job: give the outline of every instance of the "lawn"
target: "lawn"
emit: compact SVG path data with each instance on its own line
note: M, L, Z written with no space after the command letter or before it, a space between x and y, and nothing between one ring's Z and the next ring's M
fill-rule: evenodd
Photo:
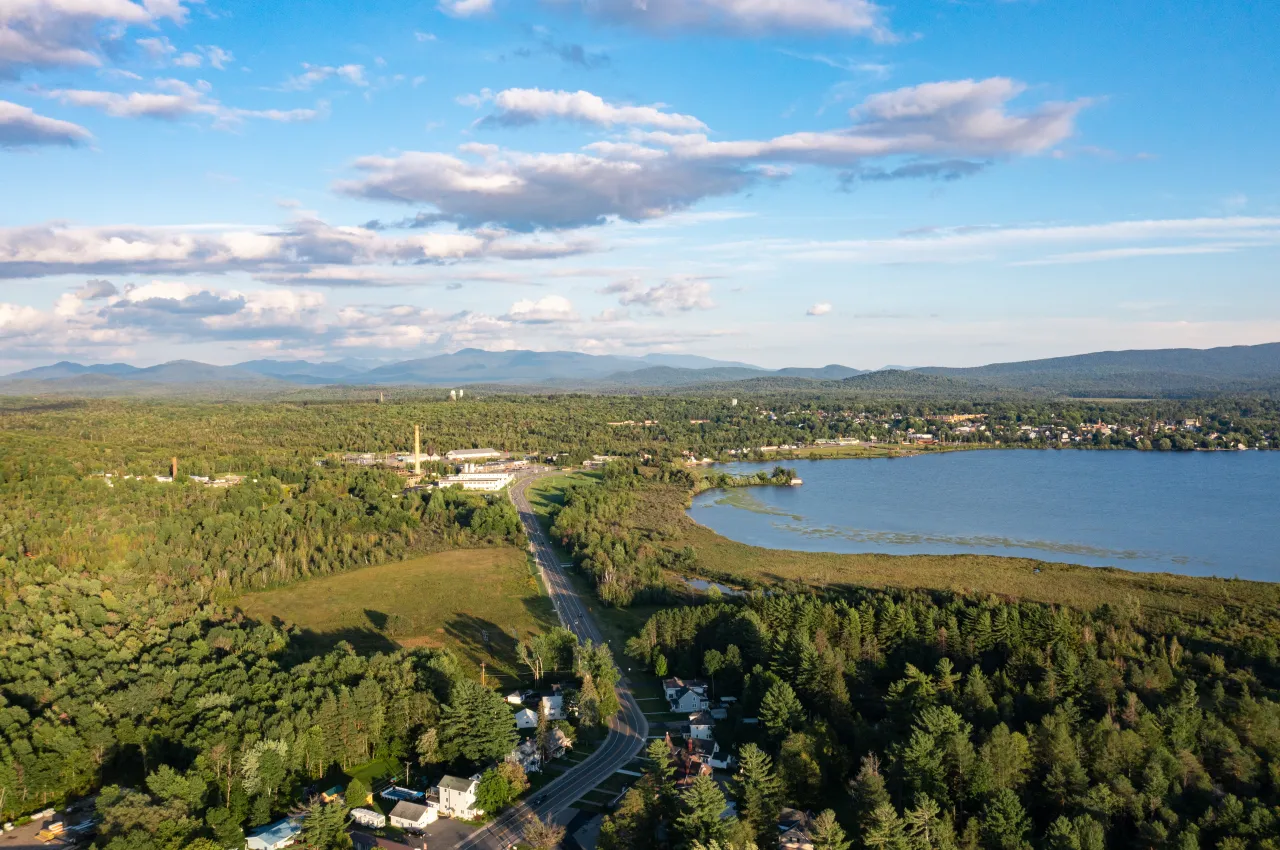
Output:
M483 661L490 675L513 681L522 674L514 652L517 640L557 624L554 612L530 570L527 554L517 548L501 548L451 551L301 582L287 587L245 595L235 602L249 617L299 626L304 631L300 643L305 650L322 650L344 639L363 652L422 646L452 648L476 672Z

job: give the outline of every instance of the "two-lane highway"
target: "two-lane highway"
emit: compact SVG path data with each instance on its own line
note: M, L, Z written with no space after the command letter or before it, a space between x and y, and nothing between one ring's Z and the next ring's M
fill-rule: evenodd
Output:
M532 815L546 820L561 812L634 759L648 740L648 724L631 691L624 675L619 681L617 692L622 709L610 722L608 734L599 748L580 764L572 768L534 794L530 802L520 804L457 844L458 850L506 850L519 842L525 825ZM605 642L603 636L588 609L569 581L527 498L526 489L532 481L557 472L533 473L511 484L510 495L520 516L549 596L560 620L581 641Z

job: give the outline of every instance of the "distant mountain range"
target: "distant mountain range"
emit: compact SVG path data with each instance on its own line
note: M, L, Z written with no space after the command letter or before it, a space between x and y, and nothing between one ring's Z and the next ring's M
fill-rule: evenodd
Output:
M391 363L352 359L328 362L293 360L253 360L225 367L183 360L143 368L121 363L86 365L66 361L0 377L0 393L127 394L162 394L204 388L283 390L305 386L465 386L478 384L597 392L740 387L745 391L826 390L952 394L980 391L1012 391L1057 395L1134 397L1190 395L1239 391L1280 392L1280 343L1199 350L1187 349L1117 351L965 368L927 367L909 370L896 367L870 371L834 364L818 368L798 367L770 370L743 363L689 355L650 355L639 357L560 352L462 350L427 358Z

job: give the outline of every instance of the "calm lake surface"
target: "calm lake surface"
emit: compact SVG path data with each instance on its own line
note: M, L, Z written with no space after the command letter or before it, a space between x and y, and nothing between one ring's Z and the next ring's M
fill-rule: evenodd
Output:
M733 540L769 548L850 553L927 554L980 553L1129 569L1280 581L1280 452L1171 453L1126 451L980 450L880 459L785 461L805 482L799 487L757 487L700 493L688 513L694 520ZM718 467L736 475L774 467L774 463L733 463Z

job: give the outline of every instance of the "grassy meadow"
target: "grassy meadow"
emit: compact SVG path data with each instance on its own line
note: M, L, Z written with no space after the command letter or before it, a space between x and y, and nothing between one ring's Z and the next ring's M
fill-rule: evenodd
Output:
M512 680L521 674L514 648L519 639L557 624L552 608L532 574L526 553L514 547L456 550L300 582L277 589L244 595L234 603L251 618L295 625L302 629L301 647L319 651L344 639L363 652L423 646L452 648L473 669L485 662L489 674Z

